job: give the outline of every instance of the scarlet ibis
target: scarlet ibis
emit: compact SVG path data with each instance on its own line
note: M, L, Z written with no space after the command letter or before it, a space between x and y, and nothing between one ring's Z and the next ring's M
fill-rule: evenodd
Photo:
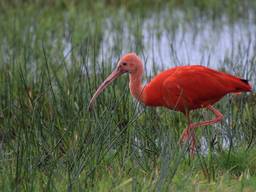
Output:
M182 112L186 117L188 121L188 127L183 132L180 138L180 142L184 142L186 141L190 142L190 151L193 155L195 151L195 136L194 129L201 126L211 125L222 120L223 116L219 111L212 106L215 103L228 93L233 93L248 92L252 90L252 88L247 80L222 72L217 71L207 67L199 65L185 66L178 66L164 71L155 76L148 84L142 86L142 78L144 70L143 64L140 58L134 53L127 53L119 61L116 68L97 89L90 101L88 109L91 110L95 101L97 96L113 81L124 73L129 73L129 83L130 93L140 102L147 106L158 107L164 107L173 110ZM214 119L205 121L192 123L190 120L190 111L202 108L206 108L213 112L216 116Z

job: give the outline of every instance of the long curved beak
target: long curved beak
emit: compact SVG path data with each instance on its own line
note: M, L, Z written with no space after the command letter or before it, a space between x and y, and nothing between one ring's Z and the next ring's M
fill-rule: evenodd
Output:
M96 98L103 92L105 88L109 86L114 80L124 73L124 72L120 70L118 68L114 70L104 81L98 88L91 99L89 103L88 110L91 111L95 102Z

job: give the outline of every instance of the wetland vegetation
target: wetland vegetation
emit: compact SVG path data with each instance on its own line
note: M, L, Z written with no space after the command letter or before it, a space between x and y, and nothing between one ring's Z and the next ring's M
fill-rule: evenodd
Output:
M135 52L142 58L146 68L145 82L160 71L177 65L200 64L231 73L249 80L254 88L256 80L256 1L220 0L172 0L168 1L112 0L90 0L86 1L70 0L20 0L1 0L0 5L0 191L256 191L256 93L243 94L239 96L229 95L215 105L225 116L223 123L201 128L196 131L198 147L195 159L190 159L185 147L181 147L177 144L179 137L186 125L186 119L180 113L160 108L148 108L141 105L131 97L128 88L128 76L122 77L98 98L95 110L91 114L86 109L91 96L97 87L113 68L121 55L127 52ZM204 110L193 111L193 122L211 118L213 115Z

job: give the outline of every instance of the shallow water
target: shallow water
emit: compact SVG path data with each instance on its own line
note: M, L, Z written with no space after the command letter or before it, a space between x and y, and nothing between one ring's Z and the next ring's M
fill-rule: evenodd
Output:
M143 50L138 54L143 57L144 63L146 60L146 68L147 72L152 73L153 65L157 65L158 70L162 70L176 65L199 64L217 68L232 66L233 73L238 73L242 66L247 66L252 61L255 54L256 46L255 42L256 32L256 26L254 22L254 15L251 13L248 19L242 19L230 24L224 15L220 21L214 21L207 19L194 19L189 22L185 20L184 16L181 11L177 11L172 14L166 11L160 14L155 14L143 21L135 21L135 30L130 28L128 23L124 22L122 27L122 31L115 31L115 25L110 19L106 19L105 27L99 59L109 57L109 51L116 50L116 44L121 44L123 54L138 49ZM138 33L142 40L140 41L134 34ZM114 64L118 58L113 58ZM245 72L239 72L242 74Z

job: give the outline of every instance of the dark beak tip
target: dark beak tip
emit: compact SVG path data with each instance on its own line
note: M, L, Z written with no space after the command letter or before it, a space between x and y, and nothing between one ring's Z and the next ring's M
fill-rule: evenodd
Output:
M89 107L87 108L88 112L92 112L92 110L93 112L92 107Z
M93 105L94 104L90 103L87 108L88 111L91 112L93 111Z

